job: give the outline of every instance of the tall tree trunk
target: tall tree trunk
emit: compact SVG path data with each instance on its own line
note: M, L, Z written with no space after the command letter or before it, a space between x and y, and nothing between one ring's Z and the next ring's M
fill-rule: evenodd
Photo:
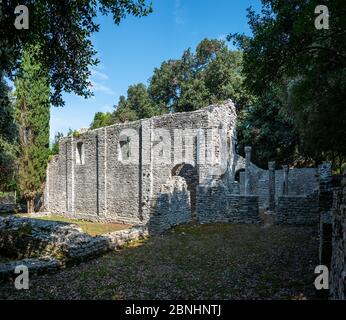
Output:
M28 199L27 202L27 213L33 213L34 211L34 199Z
M30 205L30 201L28 198L26 202L27 202L27 213L31 213L30 210L31 210Z
M31 199L31 212L29 213L34 213L34 199Z

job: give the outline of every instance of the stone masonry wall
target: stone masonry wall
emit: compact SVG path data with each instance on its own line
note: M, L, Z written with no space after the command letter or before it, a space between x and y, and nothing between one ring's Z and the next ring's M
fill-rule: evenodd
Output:
M133 122L114 125L84 132L64 138L60 142L60 153L52 159L47 170L44 210L50 213L96 221L108 221L157 226L152 229L165 230L168 225L175 225L178 216L174 216L176 209L169 200L185 196L185 191L181 194L162 193L162 189L175 175L184 178L189 192L189 212L201 221L258 223L258 205L262 208L268 206L269 180L268 171L259 168L251 163L251 147L245 159L236 154L236 110L233 102L229 101L222 105L213 105L193 112L169 114ZM312 208L309 198L303 199L299 195L308 195L318 188L318 180L315 169L291 169L288 176L288 198L277 199L283 194L283 170L275 170L275 193L281 214L280 219L289 223L295 217L301 221L308 219ZM303 206L304 212L298 210L289 214L286 207L298 208L296 202ZM245 180L243 171L240 175L240 183L235 182L236 172L247 167ZM246 184L246 192L244 192L244 180ZM173 215L169 221L168 213Z
M128 229L118 231L93 237L83 232L77 225L66 223L27 218L9 217L7 218L0 218L0 254L13 260L8 263L0 264L0 282L17 276L14 271L16 265L24 265L28 267L30 272L37 273L43 273L50 272L65 266L81 262L98 256L109 250L118 248L133 240L148 237L148 229L144 226L135 226Z
M291 168L288 173L288 195L293 196L299 196L312 194L314 191L318 190L319 186L318 173L316 168ZM249 169L250 173L250 190L251 194L259 195L259 202L261 207L265 208L269 206L268 200L269 186L269 170L264 170L251 163ZM280 169L275 171L275 187L276 201L278 200L277 197L283 195L284 177L284 170ZM239 186L241 195L245 193L245 185L244 172L240 175L242 176L240 186Z
M234 104L230 101L223 105L211 106L194 112L170 114L162 116L83 132L74 137L70 136L62 139L60 143L60 153L50 161L47 171L47 179L45 193L45 211L70 217L99 221L113 221L134 224L146 224L152 216L152 212L156 210L155 202L159 195L161 187L172 177L175 165L189 164L195 168L198 173L197 183L210 180L227 172L229 163L235 163L233 158L238 158L232 150L234 144L236 115ZM222 136L226 141L215 141L210 129L223 132ZM228 148L225 154L226 158L221 160L220 149L226 146ZM221 170L214 164L223 161L227 164ZM213 162L202 160L214 154ZM170 152L169 161L163 156ZM196 197L192 192L190 196Z
M192 216L190 202L190 195L185 180L181 177L176 176L171 178L166 184L162 185L161 190L155 202L155 209L149 221L148 227L150 234L160 234L174 226L191 222Z
M197 207L197 218L200 223L256 223L260 222L258 206L258 196L231 194L221 181L219 181L207 186L201 186L198 188Z
M333 210L332 229L332 251L330 271L330 295L331 299L344 300L346 299L346 174L344 175L341 182L341 188L334 192Z
M319 218L318 201L318 191L308 196L279 196L278 198L276 210L276 223L279 224L310 225L318 225Z

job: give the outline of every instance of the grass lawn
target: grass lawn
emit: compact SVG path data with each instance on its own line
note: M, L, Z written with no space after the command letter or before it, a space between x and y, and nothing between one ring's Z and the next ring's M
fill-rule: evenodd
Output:
M11 213L1 212L0 215L0 217L4 218L10 216L14 214Z
M318 244L316 232L317 228L276 226L266 228L250 225L224 225L182 226L170 231L162 236L134 243L119 251L115 251L95 260L62 270L55 274L32 277L29 290L18 291L13 288L13 284L4 284L0 286L0 298L5 299L118 299L306 299L314 298L314 270L318 262Z
M120 230L128 229L130 226L124 224L108 223L98 223L81 220L73 219L66 218L61 216L53 216L55 215L50 216L34 217L30 217L30 215L24 214L16 214L16 216L21 217L28 217L34 219L38 219L50 221L56 221L76 224L81 227L84 232L92 236L100 235ZM4 214L1 216L7 216L10 214Z

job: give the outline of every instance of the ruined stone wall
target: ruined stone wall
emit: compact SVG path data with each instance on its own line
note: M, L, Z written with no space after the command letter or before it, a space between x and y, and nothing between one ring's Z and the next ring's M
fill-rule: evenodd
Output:
M67 183L66 150L67 141L61 141L59 145L60 151L59 155L54 156L49 163L47 170L46 184L45 193L45 210L55 214L67 212Z
M64 266L82 262L100 255L111 249L116 249L126 244L131 241L147 237L149 232L145 226L134 226L128 229L121 230L93 237L83 232L79 226L67 223L27 218L9 217L7 218L0 218L0 254L5 257L10 258L12 262L0 264L0 281L18 277L14 272L15 266L20 265L26 265L29 269L30 273L44 273L56 270Z
M346 300L346 172L342 175L336 175L332 176L331 164L325 163L319 167L320 182L319 199L319 209L320 221L319 236L320 240L319 253L319 258L320 264L328 267L329 271L329 296L331 299L342 300Z
M318 225L319 220L318 199L318 191L308 196L289 195L283 196L279 196L278 198L276 210L276 223L279 224L307 225Z
M81 133L77 136L64 138L60 143L60 153L52 159L48 166L45 196L45 210L57 214L100 221L114 221L135 224L148 222L155 207L156 200L160 195L160 189L173 174L175 166L190 164L197 172L193 186L189 184L190 195L195 199L194 187L199 183L225 175L231 175L232 168L231 164L237 164L239 157L234 153L236 112L232 101L220 106L212 106L193 112L171 114L124 124L120 124ZM215 130L214 135L210 129Z
M268 207L269 183L268 170L260 169L251 162L251 148L247 148L246 159L236 154L236 111L233 102L229 101L223 105L212 106L192 112L169 114L162 116L83 132L76 136L62 139L60 143L60 153L52 159L48 167L45 197L45 210L57 214L62 214L69 217L101 221L113 221L131 224L146 224L157 215L157 208L165 208L161 203L166 196L161 193L162 188L174 175L184 178L187 185L190 207L187 214L194 218L198 215L201 221L256 222L258 211L255 202L262 208ZM279 210L279 221L296 219L298 212L290 214L289 207L297 208L297 203L303 206L301 220L307 219L312 205L308 198L304 199L299 196L310 194L319 187L315 169L290 169L288 176L288 198L279 198L283 195L284 170L275 170L275 197ZM234 181L237 171L246 167L246 171L240 173L240 183ZM214 186L220 180L222 185Z
M222 181L214 182L209 185L199 186L198 190L197 205L197 218L200 223L259 223L260 221L259 215L258 198L257 196L249 195L243 195L231 194Z
M161 196L160 189L172 175L180 173L175 170L178 166L186 164L198 170L197 159L197 141L198 129L204 129L208 128L208 112L201 110L186 114L182 119L181 114L173 114L161 117L155 117L151 119L151 125L153 134L152 141L152 152L151 175L152 179L151 188L151 203L155 203L156 199ZM171 154L167 160L163 153ZM168 139L163 135L167 135ZM198 184L200 177L198 177Z
M289 170L288 177L288 195L293 196L299 196L312 194L314 191L318 190L319 186L318 173L317 168L293 168ZM264 208L268 206L269 180L269 171L259 168L252 163L250 164L250 190L251 194L259 195L259 200L260 206ZM280 169L275 171L275 188L276 202L279 196L283 195L284 177L284 170ZM245 194L245 183L244 172L241 173L240 193Z
M332 250L330 272L330 295L332 299L345 300L346 298L346 175L345 173L341 181L341 186L339 190L334 191L333 204L332 233Z
M135 133L139 134L140 121L129 124L112 126L83 133L76 137L70 137L63 139L60 143L60 153L50 162L48 169L46 195L46 210L67 216L96 220L136 223L140 222L139 213L140 198L139 200L139 184L140 164L136 161L120 161L121 153L119 146L120 132L131 130L129 134L133 139L131 143L138 148L131 151L138 155L139 149L138 141L134 141ZM78 160L78 145L82 145L82 162Z
M165 184L161 186L161 190L155 201L153 212L148 224L148 229L151 234L159 234L175 226L191 222L192 216L190 202L190 195L187 186L186 181L181 177L176 176L171 179Z

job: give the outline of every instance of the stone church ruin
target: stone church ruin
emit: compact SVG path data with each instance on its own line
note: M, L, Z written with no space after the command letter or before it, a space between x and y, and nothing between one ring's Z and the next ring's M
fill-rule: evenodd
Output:
M309 224L318 222L318 203L319 173L317 168L290 169L286 166L279 170L275 170L275 163L269 163L268 170L261 169L251 162L251 147L245 147L245 159L236 153L236 111L233 103L229 101L222 105L213 105L197 111L171 114L82 132L77 136L70 136L60 140L60 153L51 160L48 167L45 194L45 210L53 214L98 221L108 221L132 224L147 225L152 233L159 233L173 226L194 220L200 223L228 222L237 223L259 223L261 212L275 212L276 223L295 224Z

